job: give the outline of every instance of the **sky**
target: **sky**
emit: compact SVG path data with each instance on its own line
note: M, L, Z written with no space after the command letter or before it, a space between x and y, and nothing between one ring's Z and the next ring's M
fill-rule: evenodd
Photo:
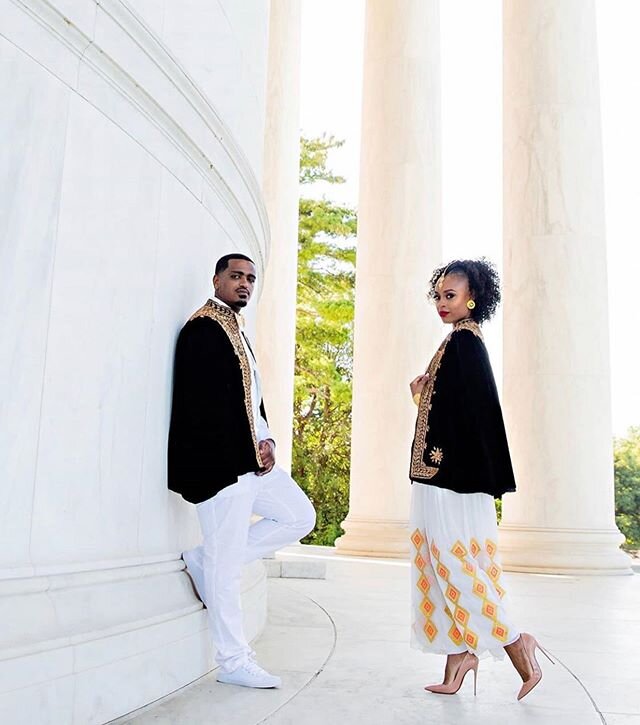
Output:
M444 258L486 256L502 266L502 71L501 26L502 0L441 0L442 145L443 239ZM640 301L640 149L640 46L637 39L640 22L640 3L635 0L596 0L600 69L607 234L613 433L622 437L630 425L640 425L640 332L634 318ZM330 158L331 168L348 179L341 187L320 185L314 192L357 207L361 110L362 61L364 28L364 0L302 0L301 132L308 137L328 133L346 141ZM501 315L487 325L486 337L498 382L502 376Z

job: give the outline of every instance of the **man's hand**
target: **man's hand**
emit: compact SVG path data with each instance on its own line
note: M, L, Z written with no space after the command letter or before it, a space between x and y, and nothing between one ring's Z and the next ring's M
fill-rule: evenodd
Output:
M258 471L256 475L264 475L272 470L275 464L275 447L274 442L270 439L259 441L259 451L263 464L263 468Z

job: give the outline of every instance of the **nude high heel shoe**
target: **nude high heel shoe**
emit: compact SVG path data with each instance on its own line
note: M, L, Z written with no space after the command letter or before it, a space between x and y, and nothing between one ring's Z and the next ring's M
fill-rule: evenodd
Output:
M456 671L453 679L449 684L431 685L425 687L425 690L438 694L442 694L451 695L457 693L460 688L467 673L472 669L474 673L474 696L476 696L477 688L477 684L478 656L467 652L461 662Z
M531 676L522 686L517 696L518 701L524 698L542 679L542 672L535 653L536 649L539 649L553 665L555 663L548 653L541 647L533 636L527 633L522 633L521 638L524 651L531 665L533 672Z

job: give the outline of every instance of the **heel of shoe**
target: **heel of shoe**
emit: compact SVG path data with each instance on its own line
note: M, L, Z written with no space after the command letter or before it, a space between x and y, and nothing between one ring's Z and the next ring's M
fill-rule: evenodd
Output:
M477 696L477 675L478 673L477 662L476 665L473 669L474 679L474 697Z
M537 647L544 655L549 661L550 663L555 665L555 661L554 660L547 651L538 644L536 643Z
M530 678L523 684L517 696L518 702L522 699L538 685L542 678L542 671L536 657L536 650L538 649L554 664L555 664L548 653L542 648L534 637L527 633L523 633L521 637L525 654L529 661L532 671Z

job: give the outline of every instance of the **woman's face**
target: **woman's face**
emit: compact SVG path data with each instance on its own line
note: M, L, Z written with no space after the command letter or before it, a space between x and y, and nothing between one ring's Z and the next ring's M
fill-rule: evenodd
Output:
M436 285L434 298L437 311L443 321L448 324L453 324L461 320L466 319L471 317L471 310L467 307L467 303L471 298L467 279L463 274L453 273L441 278Z

